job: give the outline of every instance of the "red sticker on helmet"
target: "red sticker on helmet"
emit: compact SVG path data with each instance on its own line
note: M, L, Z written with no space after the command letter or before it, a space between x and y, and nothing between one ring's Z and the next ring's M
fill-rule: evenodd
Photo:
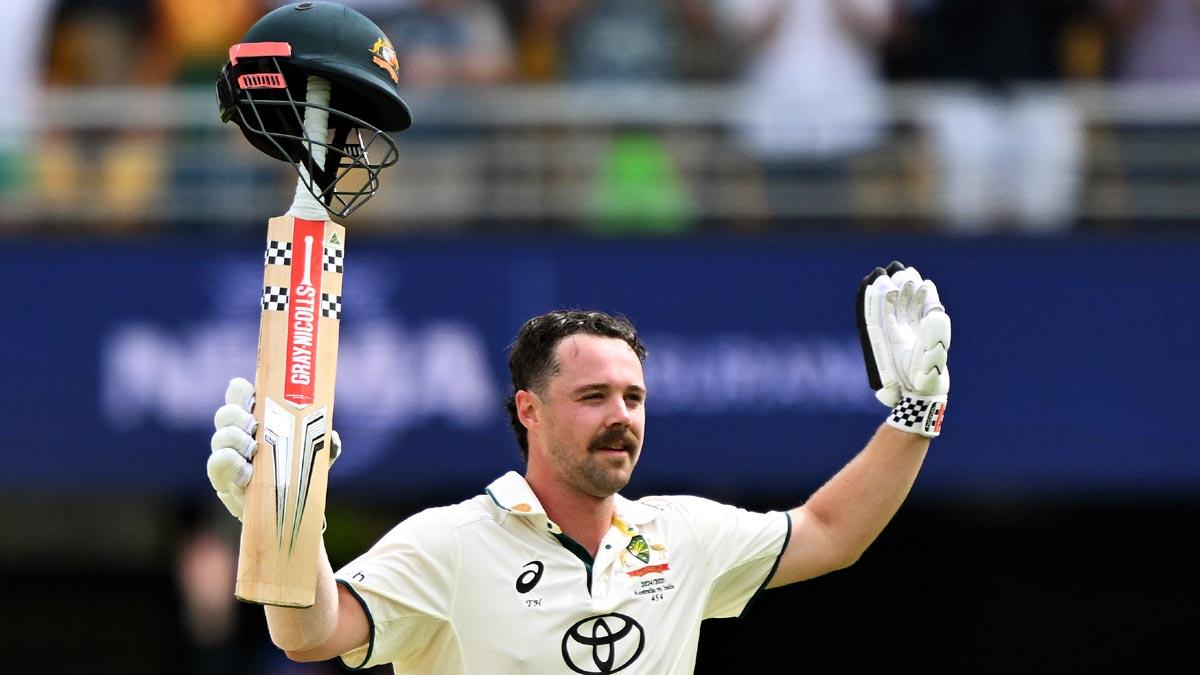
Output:
M241 43L231 46L229 50L229 57L232 64L237 65L239 58L283 57L290 58L292 53L291 44L284 42L259 42L257 43Z

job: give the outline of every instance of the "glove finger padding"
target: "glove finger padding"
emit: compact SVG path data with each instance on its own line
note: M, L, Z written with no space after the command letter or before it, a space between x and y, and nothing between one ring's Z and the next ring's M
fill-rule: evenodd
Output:
M342 448L340 436L336 430L331 430L330 437L329 466L331 467L340 455Z
M899 271L890 277L899 290L899 294L896 300L896 319L898 323L915 326L920 317L920 313L915 298L918 287L922 280L916 269L910 267Z
M248 485L252 476L252 468L250 463L238 453L229 448L222 448L215 451L210 455L207 465L207 470L211 483L215 489L226 492L241 491Z
M248 461L253 459L256 452L257 446L255 439L240 428L233 426L225 426L216 430L211 438L210 445L213 452L225 448L232 449Z
M247 412L253 412L255 400L255 392L254 385L244 378L237 377L230 380L225 395L225 400L226 404L232 404L240 407Z
M244 509L245 487L249 484L252 474L251 464L242 456L230 447L215 449L210 455L207 464L208 477L219 498L226 507L238 520L242 519Z
M255 401L254 385L244 378L232 378L225 393L225 404L218 409L214 416L215 432L211 438L210 445L212 451L207 462L207 475L220 500L235 517L241 520L244 511L245 489L254 473L250 461L254 456L257 444L253 437L257 423L252 413Z
M257 421L254 415L237 404L226 404L218 409L214 417L214 425L217 430L226 427L236 427L248 434L253 435L257 427Z
M895 405L906 385L903 366L907 361L911 348L911 339L912 329L904 319L901 308L902 292L892 277L877 279L872 286L879 308L879 322L880 344L875 347L876 360L887 365L883 367L890 373L890 377L884 379L885 389L875 394L877 398L887 405Z
M911 392L925 396L944 397L948 394L949 384L949 374L947 366L948 350L951 339L951 321L944 311L934 310L922 319L918 330L917 345L909 371L909 378L913 385Z
M924 280L917 291L921 298L921 303L916 308L920 310L917 319L922 318L928 315L935 310L939 310L944 311L944 307L942 306L936 285L932 280Z

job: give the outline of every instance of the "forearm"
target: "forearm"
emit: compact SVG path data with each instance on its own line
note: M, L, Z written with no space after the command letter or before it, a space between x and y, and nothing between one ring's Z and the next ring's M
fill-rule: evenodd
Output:
M333 635L338 623L338 591L331 566L322 543L318 557L317 585L314 604L307 608L293 608L273 606L265 606L266 619L272 642L281 649L288 652L300 652L313 649L323 644Z
M835 557L843 566L854 563L878 536L897 511L909 493L929 447L929 438L881 425L870 441L859 454L807 500L801 509L824 526L836 553Z

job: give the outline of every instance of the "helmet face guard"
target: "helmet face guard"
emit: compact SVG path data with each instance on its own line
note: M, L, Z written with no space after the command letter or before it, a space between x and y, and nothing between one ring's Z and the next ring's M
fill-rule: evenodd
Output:
M411 114L396 90L398 65L392 45L373 22L353 10L335 3L305 2L276 9L259 20L229 53L230 57L217 78L216 87L222 121L236 123L250 143L269 156L292 164L308 191L334 215L345 217L370 199L379 187L379 171L397 162L397 149L387 131L400 131L411 125ZM324 135L307 130L303 121L309 109L328 113L327 131ZM309 78L315 76L329 81L329 99L308 95Z
M269 156L292 164L310 193L334 215L345 217L363 205L379 189L379 171L396 163L398 155L394 140L378 128L359 118L331 107L307 102L307 77L296 71L288 73L278 60L283 56L237 57L233 52L259 47L260 43L235 45L231 50L231 60L220 72L217 89L222 121L236 123L250 143ZM330 134L323 138L312 138L304 126L304 114L310 107L328 112ZM314 154L324 155L324 161L318 165ZM324 153L313 153L314 146L324 147Z

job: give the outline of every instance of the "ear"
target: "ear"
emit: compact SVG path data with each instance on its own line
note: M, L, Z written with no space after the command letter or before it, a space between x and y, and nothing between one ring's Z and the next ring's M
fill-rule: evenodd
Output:
M517 412L518 418L528 431L534 429L540 424L540 408L542 403L539 397L535 394L527 390L520 390L515 393L514 400Z

